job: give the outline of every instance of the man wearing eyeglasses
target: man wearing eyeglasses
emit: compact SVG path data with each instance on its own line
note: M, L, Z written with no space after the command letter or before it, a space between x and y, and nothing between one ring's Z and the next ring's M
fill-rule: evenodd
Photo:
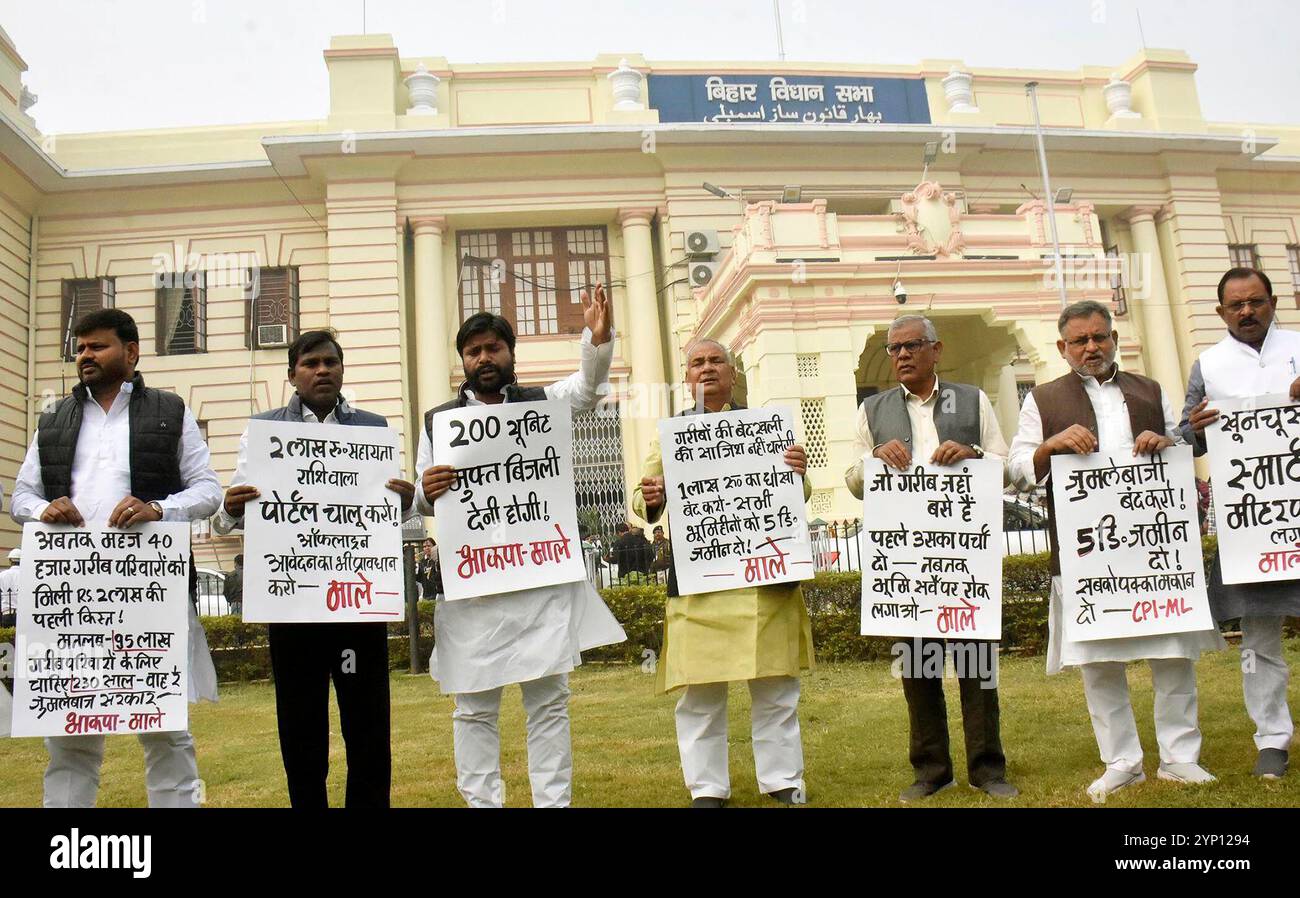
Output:
M1128 691L1126 663L1146 659L1150 665L1155 695L1154 710L1160 779L1180 783L1208 783L1216 779L1199 764L1202 736L1198 722L1195 663L1201 652L1225 647L1218 630L1081 641L1066 640L1063 630L1059 543L1054 512L1050 515L1051 583L1047 672L1053 675L1066 666L1079 666L1086 699L1105 772L1086 789L1096 803L1122 788L1145 781L1143 754ZM1118 337L1107 307L1091 300L1069 306L1059 315L1057 348L1072 370L1056 380L1036 386L1025 399L1010 454L1009 474L1020 487L1030 490L1048 479L1052 455L1131 451L1133 455L1151 455L1182 441L1167 398L1156 380L1119 370L1115 362Z
M1202 353L1191 369L1181 426L1184 435L1198 456L1206 452L1204 429L1218 419L1220 412L1209 404L1222 399L1281 394L1300 400L1300 333L1274 326L1277 301L1267 275L1252 268L1231 268L1218 283L1218 312L1229 333L1216 345ZM1209 597L1216 622L1240 618L1244 702L1256 729L1254 737L1258 755L1253 774L1264 779L1278 779L1287 772L1293 725L1287 699L1289 669L1282 652L1282 625L1285 617L1300 615L1300 585L1293 581L1234 585L1223 585L1220 561L1216 553L1209 577Z
M922 315L906 315L895 320L888 329L886 349L900 387L869 396L858 408L856 462L844 473L848 489L861 500L864 490L862 457L869 453L899 471L914 465L952 465L969 458L1007 458L1007 448L988 397L976 386L941 381L936 372L943 348L933 323ZM904 664L903 689L909 712L910 756L915 781L899 795L903 803L923 799L954 784L942 676L911 675ZM975 671L957 669L967 753L967 770L970 786L996 798L1013 799L1019 791L1005 779L1006 762L1000 740L999 707L994 664L978 664ZM977 652L996 652L996 642L970 641L966 644L948 641L959 657L974 658ZM912 649L913 657L925 657L930 643L943 641L918 639Z

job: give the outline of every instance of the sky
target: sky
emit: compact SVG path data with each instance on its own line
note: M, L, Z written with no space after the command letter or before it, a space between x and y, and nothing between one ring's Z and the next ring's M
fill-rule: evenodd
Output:
M31 111L44 134L324 118L328 108L328 81L322 54L333 34L390 33L403 56L443 56L453 63L520 61L590 61L599 53L641 53L649 60L778 60L778 45L773 0L423 0L254 0L2 0L0 21L29 65L24 82L40 99ZM974 67L1077 69L1080 65L1120 66L1143 46L1184 49L1199 66L1197 83L1204 114L1212 121L1300 124L1300 69L1294 47L1300 28L1300 5L1290 0L1018 0L778 0L786 61L911 65L927 58L959 59Z

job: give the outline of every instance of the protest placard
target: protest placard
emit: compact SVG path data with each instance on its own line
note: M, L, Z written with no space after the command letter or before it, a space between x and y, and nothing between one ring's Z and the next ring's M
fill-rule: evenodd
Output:
M1213 629L1206 591L1191 447L1175 446L1148 457L1127 452L1053 455L1051 475L1060 557L1065 631L1069 641L1082 641Z
M445 599L457 600L583 580L586 571L578 534L573 463L571 405L560 400L457 408L433 416L432 449L434 465L453 465L457 474L451 488L434 502Z
M1211 402L1221 413L1220 419L1206 429L1220 563L1224 584L1283 581L1300 579L1300 406L1283 394L1249 399L1224 399Z
M401 498L385 486L387 480L401 476L397 432L388 428L252 419L248 424L247 481L260 490L260 497L246 504L243 620L253 622L329 622L402 620L404 616L404 575L401 564Z
M18 611L12 730L14 736L44 736L130 734L183 730L188 727L188 630L190 534L189 523L146 523L126 530L29 523L24 525Z
M1003 462L999 459L969 459L952 466L918 465L902 472L888 467L879 458L863 458L864 488L861 633L867 635L998 640L1001 636Z
M658 423L674 564L679 591L684 595L810 579L814 573L801 477L783 461L784 451L796 441L789 408L758 408L663 419Z

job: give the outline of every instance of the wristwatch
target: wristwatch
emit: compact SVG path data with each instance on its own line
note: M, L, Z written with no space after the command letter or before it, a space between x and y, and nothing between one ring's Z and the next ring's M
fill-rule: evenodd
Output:
M971 448L974 452L977 459L981 459L985 457L985 453L983 449L980 445L976 443L977 444L971 444Z
M160 521L164 519L165 514L162 505L157 501L152 501L146 504L157 512Z

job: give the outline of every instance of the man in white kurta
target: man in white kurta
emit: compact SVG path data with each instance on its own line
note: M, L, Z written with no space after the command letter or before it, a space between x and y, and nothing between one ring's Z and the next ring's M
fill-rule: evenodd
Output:
M1218 285L1218 313L1230 332L1218 343L1200 355L1190 373L1182 420L1183 434L1198 456L1207 451L1204 430L1220 417L1215 401L1281 395L1300 401L1300 333L1277 326L1275 317L1277 300L1265 273L1236 267L1225 274ZM1240 620L1243 692L1246 709L1256 727L1254 740L1258 754L1253 775L1274 780L1286 774L1294 727L1287 699L1290 672L1282 649L1283 623L1287 616L1300 616L1300 581L1227 585L1222 582L1220 561L1215 556L1208 590L1215 621Z
M520 683L526 717L530 785L534 807L564 807L570 803L572 776L568 675L581 661L580 651L625 640L626 636L589 581L576 582L468 599L438 601L435 616L435 643L429 670L444 694L454 694L453 732L458 789L470 807L501 807L505 801L500 772L498 716L503 687ZM484 312L467 319L456 338L467 380L450 406L470 407L504 401L567 400L576 412L591 409L607 387L614 337L605 293L599 286L588 304L579 371L542 389L520 389L513 382L515 334L507 321ZM435 464L429 430L430 413L421 429L416 471L422 475L417 492L417 506L425 515L434 515L433 501L451 485L452 468Z
M133 496L132 443L139 424L133 425L134 409L143 403L147 388L134 369L140 353L135 322L121 310L108 309L88 315L77 325L77 366L81 383L54 411L43 414L41 427L69 403L80 403L80 422L70 474L70 491L65 495L48 495L44 478L39 427L19 472L11 505L11 515L16 522L79 523L92 527L125 526L144 521L190 521L208 518L221 503L221 488L209 460L209 452L190 410L184 409L175 465L183 489L154 502L143 502ZM150 807L197 807L200 793L193 739L188 731L139 734L145 757L145 777ZM50 757L44 780L45 807L94 807L104 749L103 735L49 737L44 741ZM217 701L216 674L194 606L189 602L189 699Z
M1080 302L1064 310L1060 316L1058 349L1073 371L1049 384L1040 385L1025 398L1009 459L1009 474L1023 490L1042 484L1050 472L1050 455L1103 451L1148 454L1182 441L1167 397L1155 381L1119 371L1115 361L1118 333L1114 332L1108 308L1096 302ZM1062 584L1058 571L1053 572L1049 617L1048 674L1078 665L1100 753L1107 770L1086 791L1098 803L1117 790L1144 781L1143 753L1128 693L1126 663L1147 658L1155 691L1155 725L1160 754L1159 779L1200 784L1214 779L1199 763L1202 738L1197 715L1197 694L1194 663L1201 652L1225 646L1218 630L1082 641L1066 640L1062 620ZM1065 407L1081 386L1087 405L1068 428L1056 423L1074 413ZM1155 426L1135 434L1133 420L1150 420Z

